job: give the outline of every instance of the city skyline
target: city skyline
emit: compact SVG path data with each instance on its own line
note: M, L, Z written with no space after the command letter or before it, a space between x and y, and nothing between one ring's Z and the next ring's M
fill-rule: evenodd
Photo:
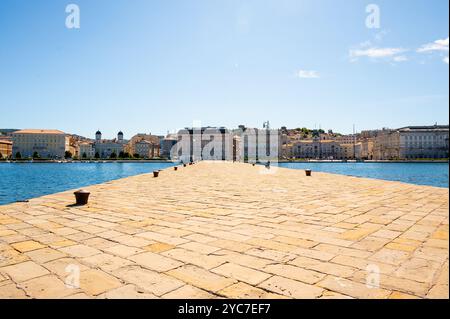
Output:
M351 134L356 123L356 131L386 127L397 128L412 125L448 124L448 1L435 1L431 7L427 1L376 1L380 14L380 28L369 28L366 23L368 1L343 1L338 5L333 1L219 1L161 2L135 1L131 6L125 1L73 1L80 7L80 29L68 29L65 24L67 2L19 3L9 0L0 2L0 38L5 49L0 51L0 127L25 128L58 128L64 131L89 137L99 128L110 139L119 128L127 137L139 132L163 135L199 120L205 125L233 127L244 124L250 127L260 127L268 119L274 127L301 127L329 129L345 134Z
M166 132L161 134L153 133L153 131L148 129L144 131L131 131L129 135L125 134L122 129L118 128L112 131L105 131L99 128L87 135L83 135L78 132L67 132L59 128L46 128L26 127L20 128L0 127L0 137L2 136L2 132L11 134L12 132L22 130L56 130L61 131L67 135L76 136L92 140L96 139L97 132L101 133L101 139L110 140L117 139L118 134L122 133L125 139L126 139L135 135L144 134L165 137L178 134L179 131L182 131L188 128L223 128L231 131L243 126L250 129L264 129L263 125L267 123L270 125L270 121L267 121L256 127L251 127L245 124L241 124L235 127L228 127L221 125L215 126L207 125L203 125L203 123L197 122L193 122L192 125L186 125L175 130L170 131L166 129ZM312 132L313 131L323 131L323 133L339 134L345 136L358 135L364 132L388 130L394 131L405 127L422 126L420 127L449 126L448 120L446 123L424 123L421 125L407 125L400 127L392 127L364 128L359 129L348 133L344 133L337 131L332 128L314 127L307 127L303 125L295 125L292 127L281 126L282 127L270 127L270 129L280 130L284 127L288 130L292 131L305 128Z

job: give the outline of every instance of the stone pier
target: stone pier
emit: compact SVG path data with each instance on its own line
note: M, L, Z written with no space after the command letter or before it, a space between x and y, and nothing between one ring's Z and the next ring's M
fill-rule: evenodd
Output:
M175 171L171 168L161 171L157 179L151 174L135 176L88 187L91 196L88 206L74 206L73 190L0 207L0 298L409 298L448 298L449 214L448 189L431 187L313 172L312 177L306 177L304 171L263 167L231 162L201 162Z

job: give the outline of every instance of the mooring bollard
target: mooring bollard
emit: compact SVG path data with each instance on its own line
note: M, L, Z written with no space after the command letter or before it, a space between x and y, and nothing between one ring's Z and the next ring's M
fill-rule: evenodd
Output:
M159 176L159 171L153 171L153 175L155 178Z
M88 199L90 194L90 192L83 190L79 190L75 192L74 193L76 201L76 205L85 205L88 203Z
M178 167L176 165L174 168L174 171L177 171L178 169Z
M312 171L310 169L307 169L305 170L306 176L311 176Z
M187 165L188 164L183 164L183 167L186 167Z

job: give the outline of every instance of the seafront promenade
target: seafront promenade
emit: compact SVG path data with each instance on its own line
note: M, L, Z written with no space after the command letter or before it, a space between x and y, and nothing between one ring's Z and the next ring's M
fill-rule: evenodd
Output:
M227 162L201 162L191 166L164 169L156 179L150 174L139 175L84 188L92 193L87 206L74 206L73 190L33 199L28 202L0 206L0 298L297 298L448 298L449 214L448 189L313 172L312 177L306 177L304 171Z

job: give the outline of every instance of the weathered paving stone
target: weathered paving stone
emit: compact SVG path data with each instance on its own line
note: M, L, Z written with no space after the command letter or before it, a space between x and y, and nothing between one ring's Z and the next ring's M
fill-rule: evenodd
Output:
M162 253L162 255L166 256L185 263L194 265L198 266L202 268L209 269L216 267L226 262L225 258L217 255L206 255L196 252L183 249L176 248Z
M159 297L178 288L182 287L185 284L181 281L169 276L149 270L134 266L121 268L113 273L124 281L128 283L133 284L139 288L141 292L142 291L153 294Z
M115 245L111 247L103 249L107 252L116 255L120 257L124 257L124 258L143 252L143 250L139 248L134 247L130 247L125 245L118 244L120 245Z
M74 257L78 257L80 258L92 256L101 253L101 251L97 249L84 245L72 245L74 246L69 246L61 248L59 250Z
M143 247L143 249L144 249L151 252L158 253L173 249L175 246L163 243L153 243L155 244L151 244L148 246Z
M325 290L321 288L316 286L305 284L301 282L286 278L277 276L273 276L259 285L258 287L286 296L290 298L305 299L319 298Z
M156 296L150 293L145 292L144 290L137 287L131 284L124 286L114 289L111 290L102 294L98 295L97 298L104 299L152 299L157 298Z
M357 269L349 266L341 265L335 263L329 262L325 262L310 258L304 257L299 257L289 262L290 264L303 268L316 271L316 272L326 274L342 277L344 278L353 275L357 270Z
M236 282L236 280L218 275L207 270L191 265L186 265L179 268L166 272L170 275L189 284L212 292L216 292Z
M80 272L80 288L87 294L91 296L95 296L121 286L122 284L118 279L104 272L98 270L91 269Z
M22 242L18 242L11 245L12 247L20 252L27 252L42 248L46 247L45 246L35 241L26 241Z
M22 263L4 267L0 268L0 273L6 273L10 278L16 282L22 282L34 278L45 275L49 273L46 269L32 261L28 261Z
M222 295L227 298L238 299L285 299L289 297L269 292L241 282L240 282L223 289L218 292L219 295Z
M400 292L396 291L393 291L389 297L389 299L419 299L419 297L413 295Z
M22 289L18 288L17 287L15 283L10 283L3 285L0 286L0 299L22 299L29 298Z
M54 274L55 274L64 281L65 281L68 276L72 273L73 269L77 269L81 272L90 268L82 264L74 258L62 258L60 259L54 260L44 263L43 266L44 267Z
M424 259L418 258L412 258L402 264L399 268L395 273L395 276L425 283L432 282L436 274L440 268L440 264L436 262Z
M48 275L32 279L27 281L20 284L20 286L29 296L33 298L48 299L53 299L57 298L64 297L77 293L79 290L67 287L58 277L51 275Z
M137 264L149 269L154 270L160 272L164 272L178 267L182 265L182 263L173 259L155 253L149 252L144 253L140 254L129 257L129 259L133 261Z
M50 261L65 257L66 255L63 253L54 249L48 248L45 248L41 249L35 250L25 253L30 259L36 262L41 264Z
M238 280L252 285L256 285L266 279L272 276L270 274L259 271L239 265L230 263L226 263L216 268L210 270L213 272L222 275L226 277L230 277Z
M263 270L266 272L287 278L303 282L309 284L314 284L325 277L325 274L317 272L313 270L309 270L297 267L292 265L280 264L273 264L266 266Z
M169 299L211 299L216 298L216 296L198 288L194 287L190 285L185 285L168 293L162 296L162 298Z
M355 281L351 281L346 279L332 276L327 276L324 280L318 283L317 285L326 289L340 293L357 298L366 299L377 299L388 298L391 292L387 290L378 288L369 287L366 285Z
M402 251L384 248L379 251L370 257L369 259L374 261L378 261L383 263L395 265L399 265L407 260L410 254L407 252Z
M109 254L102 253L97 255L92 256L81 259L84 264L89 266L92 268L99 268L107 272L110 272L116 269L120 268L134 264L132 261L119 257Z
M280 168L273 174L261 174L261 168L241 163L202 162L185 170L167 170L156 180L150 173L87 187L92 195L89 205L82 207L68 207L73 201L73 191L32 199L29 203L0 206L0 297L15 298L44 298L52 296L59 298L278 298L448 298L449 218L448 189L328 174L316 172L312 178L306 178L304 172ZM74 270L83 274L82 288L68 295L62 287ZM369 269L379 269L380 288L365 289ZM30 294L19 286L28 283Z
M403 293L410 294L424 298L427 292L430 288L430 284L420 283L412 280L399 277L394 274L387 275L383 274L380 274L379 279L379 284L380 288L388 290L398 291ZM356 273L352 276L352 280L360 283L365 285L367 282L368 271L362 271Z

